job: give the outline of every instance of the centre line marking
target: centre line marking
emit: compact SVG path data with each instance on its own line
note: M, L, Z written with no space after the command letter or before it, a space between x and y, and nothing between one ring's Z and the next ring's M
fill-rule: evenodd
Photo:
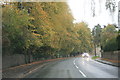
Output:
M82 71L78 69L79 67L75 64L76 58L73 62L76 68L79 70L80 74L82 74L85 78L86 76Z
M86 76L80 69L79 71L85 78Z
M77 69L79 67L75 65Z

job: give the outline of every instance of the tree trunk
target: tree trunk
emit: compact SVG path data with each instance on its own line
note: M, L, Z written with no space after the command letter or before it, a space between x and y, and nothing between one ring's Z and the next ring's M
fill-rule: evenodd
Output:
M95 57L96 55L96 45L94 43L95 51Z

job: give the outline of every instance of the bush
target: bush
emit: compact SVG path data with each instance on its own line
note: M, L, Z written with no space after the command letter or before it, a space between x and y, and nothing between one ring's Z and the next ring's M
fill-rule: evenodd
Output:
M104 52L109 51L117 51L118 49L118 42L116 38L112 38L114 39L111 39L108 41L107 42L103 48L103 51L106 51Z

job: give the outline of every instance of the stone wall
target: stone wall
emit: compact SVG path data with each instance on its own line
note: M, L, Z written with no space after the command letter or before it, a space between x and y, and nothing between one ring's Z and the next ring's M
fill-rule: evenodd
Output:
M22 64L26 64L25 58L26 59L24 55L22 54L15 54L13 55L8 55L2 56L2 66L3 70L5 68L7 68L20 65ZM34 61L33 60L32 56L30 56L30 62Z

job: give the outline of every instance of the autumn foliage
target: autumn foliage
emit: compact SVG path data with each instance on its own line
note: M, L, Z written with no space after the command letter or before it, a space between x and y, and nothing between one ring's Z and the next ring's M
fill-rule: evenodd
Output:
M91 51L92 49L92 38L90 30L87 25L87 24L83 22L76 24L73 23L74 18L73 17L67 4L62 2L48 2L50 3L44 2L31 2L33 3L27 2L22 2L24 3L16 2L13 3L13 2L8 5L3 6L2 9L3 13L2 17L3 21L2 20L3 36L3 55L22 54L26 55L27 56L31 55L35 58L33 59L44 58L50 58L48 57L54 58L62 56L63 57L70 55L74 55L74 53L87 51Z

